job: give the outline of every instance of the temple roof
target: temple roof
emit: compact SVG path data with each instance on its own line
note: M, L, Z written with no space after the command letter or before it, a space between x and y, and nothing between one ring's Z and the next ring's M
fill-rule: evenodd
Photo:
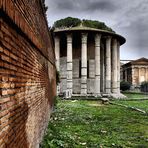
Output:
M140 58L136 60L134 60L123 65L123 66L136 65L148 65L148 59L143 57L141 58Z
M71 27L67 28L67 27L60 28L56 28L54 31L54 33L70 32L78 31L93 32L99 32L104 35L107 36L109 35L112 36L116 37L120 42L121 45L125 43L126 41L126 39L120 35L113 32L112 32L105 30L92 28L83 26L79 26L75 27Z

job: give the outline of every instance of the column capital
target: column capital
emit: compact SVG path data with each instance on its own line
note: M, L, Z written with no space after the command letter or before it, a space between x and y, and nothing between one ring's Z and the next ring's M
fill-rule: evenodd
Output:
M113 38L111 44L112 48L112 52L113 52L117 52L118 48L118 46L117 39ZM114 50L115 50L116 51L114 51Z
M107 49L110 48L111 48L111 41L112 37L111 36L107 36L106 39L106 45L108 46Z
M119 49L120 47L120 43L117 39L117 45Z
M107 40L111 40L113 38L110 36L105 36L104 38Z
M81 35L84 36L88 36L88 33L84 32L82 32Z
M97 38L101 39L101 34L100 33L96 33L95 36L95 38Z
M54 38L55 42L58 42L60 39L61 38L57 35L56 34Z
M86 44L87 43L87 39L88 33L81 33L82 44Z
M112 41L113 45L118 45L118 42L116 38L112 38Z
M67 37L67 43L72 43L72 33L66 33Z
M95 33L95 46L100 46L101 34L97 33L96 35Z

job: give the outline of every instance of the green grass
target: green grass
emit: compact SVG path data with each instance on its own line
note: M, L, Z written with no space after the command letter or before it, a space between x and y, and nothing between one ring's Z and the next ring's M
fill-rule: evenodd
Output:
M111 105L101 105L100 102L94 101L87 101L83 100L79 101L61 100L58 103L56 111L52 115L51 120L49 123L47 132L42 142L41 147L44 148L102 148L112 148L110 147L119 148L132 148L130 147L139 148L148 148L148 116L142 114L138 112L129 110L122 107ZM146 107L145 102L141 102L142 106ZM148 103L146 100L146 104Z
M133 93L135 92L131 93L126 92L125 94L124 92L125 97L126 95L128 99L143 99L147 98L148 100L148 94L140 93Z
M148 100L144 100L140 101L141 100L133 101L126 101L128 100L125 101L118 100L114 101L114 102L125 105L138 108L143 110L147 112L148 114Z

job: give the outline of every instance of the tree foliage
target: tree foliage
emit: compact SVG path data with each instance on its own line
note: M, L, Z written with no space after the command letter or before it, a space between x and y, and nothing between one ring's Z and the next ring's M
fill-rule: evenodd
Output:
M86 19L81 20L77 18L67 17L68 18L61 19L56 21L53 26L53 29L56 28L74 27L79 26L82 24L84 27L88 27L98 29L106 30L112 32L116 33L111 29L111 28L107 26L104 22L100 22L96 20L84 20Z
M140 87L142 92L148 92L148 81L143 81L145 82L142 82Z
M114 32L110 27L106 26L107 25L103 22L101 22L94 20L87 20L83 19L82 22L83 26L94 28L99 29L106 30L112 32Z
M130 83L125 81L121 81L120 84L120 90L124 91L129 90L130 90L131 84Z
M81 24L81 20L77 18L68 17L64 19L61 19L55 22L53 26L55 28L69 27L73 27L78 26Z

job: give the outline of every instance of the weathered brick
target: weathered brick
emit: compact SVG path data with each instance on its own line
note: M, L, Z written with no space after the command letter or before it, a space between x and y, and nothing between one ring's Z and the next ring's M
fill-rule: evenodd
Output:
M3 75L2 80L3 82L7 82L9 78L4 76Z
M0 31L0 39L2 44L0 47L0 111L1 109L0 118L0 123L1 121L0 129L2 129L0 132L0 148L3 143L2 148L11 147L22 147L20 148L36 147L37 142L42 139L42 135L47 125L49 119L50 109L52 105L52 101L55 95L56 90L55 75L54 55L53 50L51 44L51 40L48 33L48 27L39 0L35 1L31 1L19 0L16 1L12 0L4 0L1 4L4 17L0 19L2 28Z
M5 61L10 62L10 57L3 55L1 55L1 59Z
M3 52L3 49L0 45L0 52Z
M0 88L10 88L11 86L11 84L9 83L0 83Z
M4 49L4 52L8 57L10 53L8 50Z

